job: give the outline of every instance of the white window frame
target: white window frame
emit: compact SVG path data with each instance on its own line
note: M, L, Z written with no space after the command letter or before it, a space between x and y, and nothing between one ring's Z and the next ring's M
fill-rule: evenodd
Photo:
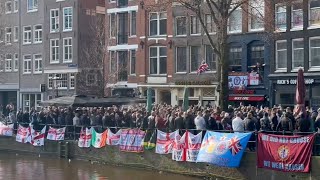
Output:
M230 30L231 25L230 22L230 18L232 15L231 13L230 17L228 19L228 33L231 34L238 33L242 33L242 28L243 22L242 24L243 19L243 15L242 17L243 12L241 7L239 7L235 9L232 13L236 12L236 11L240 11L241 17L240 29L238 30L232 30L234 31ZM213 20L212 23L214 23Z
M252 19L252 18L250 14L253 14L252 11L253 8L252 7L248 7L250 8L249 11L250 13L248 19L249 17L249 29L248 27L249 31L249 32L264 31L265 29L265 22L263 22L264 24L262 28L252 29L251 27L252 21L251 23ZM263 2L263 12L261 13L264 17L265 13L265 1L263 0L250 0L249 2L250 4L252 3L256 3L253 1L259 1ZM257 6L262 6L258 4ZM254 5L249 5L252 6ZM257 10L256 8L255 10ZM263 18L262 16L261 18Z
M136 67L137 60L136 62L137 58L136 57L137 53L136 55L137 51L136 49L132 49L131 51L130 49L130 70L129 74L132 75L136 75L136 72L137 68L136 70L137 65ZM131 67L132 63L132 54L133 50L135 53L135 72L134 73L130 73L132 72L132 65Z
M12 42L12 33L13 29L10 27L6 27L5 30L5 43L6 45L10 45ZM10 30L10 32L7 31Z
M214 58L215 58L215 61L214 61L216 65L215 64L215 69L208 69L210 70L203 72L206 73L215 73L217 68L217 62L216 55L213 48L211 46L212 45L207 44L203 46L205 47L204 48L205 52L204 51L205 55L204 53L205 58L202 58L206 60L205 61L208 65L207 52L207 46L209 46L211 48L212 48Z
M280 4L276 4L275 7L275 31L279 31L282 32L287 30L287 25L288 27L287 21L287 17L288 19L287 14L287 8L286 4L284 4L278 3ZM278 26L277 18L278 14L282 14L280 13L285 13L286 23L286 24L285 28L280 28L276 27ZM284 7L285 9L285 11L276 11L278 7Z
M75 79L76 74L74 73L70 73L69 76L69 89L75 89L75 85L76 81L75 82L76 78ZM72 82L73 80L73 84L72 86Z
M149 36L165 36L168 34L167 29L165 34L160 34L160 21L164 19L166 19L166 20L168 24L168 15L166 11L162 11L164 12L150 12L149 15ZM155 14L157 15L157 19L153 20L152 21L157 21L157 33L155 35L151 35L151 18L151 14ZM161 14L166 14L166 18L160 18Z
M60 41L57 37L56 39L50 39L50 64L55 64L59 63L60 59L59 56L60 58ZM53 56L53 52L52 48L56 48L57 52L56 50L55 57L57 59L53 60L52 58ZM52 46L52 42L55 41L55 46Z
M187 29L187 24L188 26L187 21L187 16L176 16L175 19L175 36L179 37L183 37L187 36L187 32L188 34ZM177 19L179 19L180 18L185 18L186 23L185 26L186 31L185 34L179 34L178 36L178 28Z
M320 28L320 24L311 24L311 17L310 19L311 15L311 10L314 9L320 9L320 6L315 8L313 8L311 9L310 5L312 0L308 0L308 25L309 25L308 29Z
M188 50L188 46L176 46L175 49L175 66L176 64L175 73L178 74L186 74L187 72L187 62ZM186 59L185 60L186 66L186 70L184 71L178 71L178 61L177 63L178 58L178 54L177 51L178 53L177 49L179 48L184 48L186 49L186 53L185 55Z
M60 26L59 19L60 15L59 13L59 9L50 9L50 17L49 15L50 19L50 33L55 33L59 32ZM58 15L53 17L52 14L53 10L54 12L58 12ZM53 23L53 18L55 22L54 27L55 25L55 29L52 29ZM56 14L57 13L53 14L56 15Z
M304 39L303 38L299 38L297 39L292 39L292 71L294 71L294 72L298 71L299 67L294 67L294 51L295 49L298 50L303 50L304 53L304 46L303 48L294 48L294 42L300 41L304 42ZM304 67L304 66L305 65L301 66Z
M13 59L12 54L6 54L5 57L5 72L11 72L12 70L12 61ZM11 56L11 60L10 57L8 60L7 55L10 55Z
M58 74L60 78L59 80L54 80L56 81L56 85L58 89L68 89L68 83L69 85L68 78L68 74L64 73L60 73ZM62 82L63 80L66 86L64 87L62 87L62 83L63 84ZM64 77L67 79L63 79L63 75ZM56 73L55 75L57 75ZM54 86L54 83L53 84Z
M278 68L278 52L280 51L284 51L288 52L288 43L286 49L284 50L285 49L279 50L277 49L278 45L278 43L281 43L286 42L287 44L287 40L279 40L275 42L275 51L276 49L275 53L276 52L275 56L276 54L275 62L276 60L275 64L276 70L275 68L276 72L285 72L287 71L287 67L285 68ZM287 63L288 61L288 56L287 58Z
M34 12L38 11L39 1L40 0L27 0L27 12ZM29 1L30 1L34 2L31 4L33 4L32 9L29 10L28 5L29 5Z
M166 56L160 56L160 48L168 48L165 46L150 46L149 49L149 74L152 75L167 75L168 73L168 68L166 68L167 72L164 74L160 74L160 59L161 57L165 57L167 58L166 61L168 64L168 50ZM151 70L150 68L151 62L151 55L150 57L151 52L151 48L157 48L157 73L153 74L151 74ZM152 58L156 58L154 57L152 57Z
M304 21L303 14L306 12L303 12L303 8L296 10L293 9L293 5L291 7L291 31L300 30L304 29L303 28ZM302 11L302 24L303 25L294 27L293 24L293 19L292 21L293 15L295 11ZM294 4L301 3L303 6L303 1L298 1L294 3Z
M68 38L63 38L63 63L68 63L72 62L73 54L73 41L72 37L66 37ZM66 53L65 48L68 47L68 59L65 59ZM70 40L71 44L70 46L70 44L66 44L65 41L69 42Z
M13 40L14 42L18 42L19 40L19 27L18 26L14 26L13 31Z
M25 45L33 43L32 42L32 27L30 26L24 26L23 29L23 44ZM26 31L25 28L30 28L30 30ZM26 32L28 37L29 35L30 37L29 36L27 40L26 38ZM25 41L28 40L28 42Z
M13 11L13 5L11 1L6 1L5 4L5 14L11 14ZM7 8L8 3L9 4L11 4L11 9L10 12Z
M136 37L137 33L137 11L132 11L130 13L130 24L129 22L130 26L130 37ZM135 29L135 33L133 35L132 31L133 29L132 23L133 21L132 16L133 12L134 12L136 17L135 18L135 25L136 25Z
M63 31L66 32L68 31L72 31L73 27L73 7L64 7L63 10ZM71 27L67 27L66 29L67 22L66 24L66 18L68 18L68 21L71 21ZM71 15L69 14L66 15L65 12L66 9L71 9Z
M201 55L202 56L201 52L202 50L202 49L201 45L190 45L189 47L188 45L189 55L189 71L192 75L192 72L193 74L197 72L197 70L195 70L193 72L192 68L192 62L191 64L192 58L192 52L191 48L194 47L199 47L199 54L200 52L199 56L201 56L198 58L202 59ZM198 68L201 64L197 64L197 68L198 70ZM201 63L201 59L200 62Z
M311 66L311 40L320 39L320 36L316 36L318 37L310 37L309 40L309 71L320 71L320 66Z
M194 36L195 35L201 35L202 27L199 19L196 15L192 15L191 17L190 15L190 24L189 22L190 26L190 35ZM193 28L192 24L193 26L192 22L192 18L196 17L194 18L196 18L196 26L198 26L199 30L198 28L199 32L197 33L192 33L192 28Z
M16 73L19 69L19 57L17 53L15 53L13 57L14 61L13 63L14 69L13 69Z
M42 62L43 64L43 59L42 54L34 54L33 57L34 74L41 74L43 69L43 65ZM38 61L38 67L36 67L36 61ZM41 58L36 58L36 56L41 56Z
M31 63L32 59L32 55L30 54L26 55L24 55L23 58L23 74L31 74L32 70ZM26 61L29 62L27 65L28 66L30 67L26 67L29 69L26 69L25 64ZM25 57L27 56L31 56L29 57L31 58L26 60Z
M34 44L37 44L42 43L43 35L43 28L41 24L37 24L39 25L34 25L33 29L34 33L32 34L34 34L33 39ZM40 27L41 25L41 29L36 29L36 27Z
M18 12L19 6L19 1L18 0L14 0L13 3L13 12L16 13Z
M109 35L111 39L115 39L117 35L117 14L115 13L111 13L109 16ZM115 25L112 25L112 18L114 15L114 19ZM113 29L116 31L113 37Z

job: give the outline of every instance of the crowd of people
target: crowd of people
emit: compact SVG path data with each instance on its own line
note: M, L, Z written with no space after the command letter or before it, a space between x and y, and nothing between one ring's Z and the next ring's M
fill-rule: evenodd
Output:
M267 108L259 108L252 106L243 106L235 107L229 106L225 112L218 107L210 107L190 106L190 108L184 111L180 106L173 106L162 104L154 105L151 112L147 112L145 107L141 106L124 106L118 107L116 106L104 108L78 108L46 107L38 111L33 108L29 111L22 111L21 109L16 113L12 110L6 115L12 123L52 124L62 126L66 125L83 126L97 126L122 128L161 129L166 129L171 132L177 129L212 130L245 131L283 131L312 132L320 129L320 109L316 111L307 108L305 113L294 114L292 109L288 106L285 110L281 107Z

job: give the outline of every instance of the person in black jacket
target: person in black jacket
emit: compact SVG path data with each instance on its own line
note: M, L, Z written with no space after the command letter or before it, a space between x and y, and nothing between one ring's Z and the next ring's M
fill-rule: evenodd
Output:
M182 118L183 112L179 112L178 114L177 112L177 116L174 121L175 129L184 129L185 127L184 128L183 116Z
M245 126L245 130L248 131L254 131L256 130L255 119L254 121L253 116L251 112L250 111L247 115L247 116L244 120ZM255 151L255 142L249 142L248 145L249 150L251 151ZM255 141L255 136L254 132L251 136L250 140L248 141Z

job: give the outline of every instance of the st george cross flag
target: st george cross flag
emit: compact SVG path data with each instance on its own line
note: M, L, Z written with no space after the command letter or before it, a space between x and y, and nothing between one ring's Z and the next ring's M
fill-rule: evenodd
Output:
M120 137L122 130L120 130L122 129L118 130L118 132L114 134L109 128L107 131L107 139L106 141L107 145L119 145Z
M82 128L80 133L80 137L78 142L78 146L81 147L88 147L86 148L90 147L91 143L92 135L92 128L88 129L90 128Z
M44 146L44 142L45 136L46 126L44 126L44 127L40 132L36 132L33 128L33 126L29 126L29 128L31 131L31 139L30 143L34 146Z
M202 137L202 132L201 132L196 135L193 134L188 131L186 131L181 138L179 135L175 140L175 142L172 151L172 160L179 161L184 161L195 162L197 161L197 157L200 150Z
M62 128L58 128L58 129L50 127L49 128L47 136L47 139L50 140L58 141L62 141L64 140L66 127Z
M171 133L166 133L159 130L157 130L157 134L156 149L156 153L161 154L167 154L172 153L172 149L174 145L175 140L177 136L181 136L179 134L179 130L177 130Z
M204 138L197 158L197 162L204 162L214 164L219 166L232 167L239 167L244 151L250 138L252 133L222 133L207 131Z
M102 133L97 133L93 127L92 129L92 134L91 145L96 148L101 148L105 146L106 144L107 134L107 130Z
M29 142L31 138L29 138L31 135L31 131L30 133L29 127L24 127L20 125L19 126L17 131L16 140L16 141L21 143L25 143Z
M0 136L13 136L13 124L7 126L5 125L0 125Z
M123 129L120 138L119 146L120 144L120 149L121 151L132 152L139 152L137 153L143 152L144 148L143 149L143 145L145 134L145 132L139 129Z

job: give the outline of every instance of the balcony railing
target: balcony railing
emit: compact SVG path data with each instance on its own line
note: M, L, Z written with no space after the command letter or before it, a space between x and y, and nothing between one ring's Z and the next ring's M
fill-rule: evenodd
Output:
M117 44L128 44L128 35L124 34L118 34Z
M128 6L128 0L118 0L118 7L124 7Z

